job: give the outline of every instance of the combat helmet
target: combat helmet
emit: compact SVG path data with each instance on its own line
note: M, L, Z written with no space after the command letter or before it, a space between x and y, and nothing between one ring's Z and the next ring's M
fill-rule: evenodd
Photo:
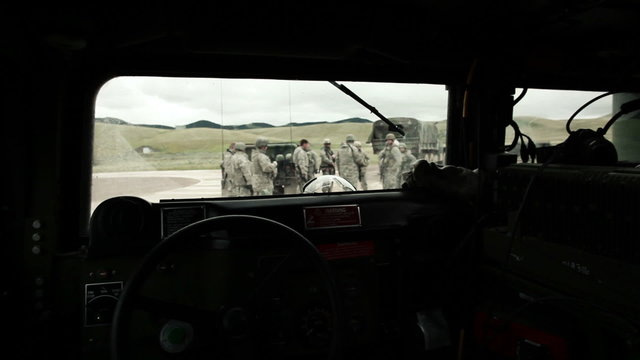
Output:
M394 134L392 133L388 133L385 138L385 140L396 140L396 138Z
M355 138L353 134L348 134L346 137L346 142L351 142L355 141Z
M401 142L399 142L398 147L401 148L405 148L405 149L407 148L405 143Z
M325 138L327 139L324 139L323 144L326 144L324 145L329 144L329 145L331 144L331 140L329 138Z
M235 149L237 150L244 151L246 150L246 144L242 142L237 142L235 145Z
M262 137L258 137L255 142L255 146L258 148L260 148L268 145L268 141L267 138Z

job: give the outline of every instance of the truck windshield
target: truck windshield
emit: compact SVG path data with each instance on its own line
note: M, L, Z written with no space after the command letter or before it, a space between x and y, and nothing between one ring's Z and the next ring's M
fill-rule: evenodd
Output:
M116 196L136 196L149 200L290 195L303 193L304 184L322 175L338 176L352 185L338 188L359 191L401 188L403 173L410 171L412 163L418 158L442 163L445 152L447 92L444 85L395 83L341 82L406 131L404 136L392 130L367 109L339 91L329 81L295 81L252 79L222 79L146 77L117 77L103 86L96 100L93 159L92 210L104 199Z

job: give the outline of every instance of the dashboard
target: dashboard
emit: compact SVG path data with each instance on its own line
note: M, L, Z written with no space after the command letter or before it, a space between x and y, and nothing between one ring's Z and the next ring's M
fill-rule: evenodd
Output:
M343 314L343 324L332 324L332 310L318 275L303 258L293 259L273 286L261 296L252 331L260 333L262 351L280 357L326 357L325 351L332 335L340 326L344 354L377 358L392 356L399 346L409 352L425 352L425 336L417 319L422 310L442 306L435 290L443 263L465 230L467 210L458 204L439 201L431 195L417 191L390 191L386 192L321 195L317 194L268 198L170 200L153 203L134 197L120 197L107 200L96 209L91 220L88 256L83 265L84 318L83 337L85 352L100 357L107 356L111 325L118 300L130 276L145 255L159 243L184 227L202 220L228 215L251 215L276 221L298 232L311 242L328 264L337 286ZM157 266L144 292L146 296L214 311L225 307L227 315L233 306L222 305L236 294L244 294L261 282L257 278L271 273L289 254L287 244L278 240L277 235L260 228L238 226L212 234L206 248L193 248L170 255ZM140 356L171 356L189 351L193 340L198 338L198 326L166 314L136 315L135 334L144 345L138 349ZM215 343L213 334L204 342Z

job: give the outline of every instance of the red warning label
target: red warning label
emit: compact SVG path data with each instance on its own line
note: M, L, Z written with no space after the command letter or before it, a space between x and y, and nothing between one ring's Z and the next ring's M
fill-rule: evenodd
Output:
M327 260L331 260L362 257L372 256L376 253L373 241L362 241L360 242L334 243L328 244L321 244L317 245L317 248L323 257Z
M361 225L359 205L342 205L338 206L304 207L305 228L309 229L324 228L333 228L357 226Z

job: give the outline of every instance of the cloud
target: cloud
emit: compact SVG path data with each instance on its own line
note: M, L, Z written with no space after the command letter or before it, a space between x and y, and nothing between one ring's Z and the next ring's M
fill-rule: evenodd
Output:
M202 119L229 125L243 124L253 122L265 122L277 125L287 124L290 119L295 122L334 121L351 117L363 117L376 121L376 116L326 81L296 81L240 79L169 78L151 77L118 77L105 84L98 95L96 106L96 117L116 117L135 124L183 125ZM446 119L447 94L444 85L342 82L387 117L413 117L423 120L434 121ZM514 109L514 115L525 115L556 119L567 119L578 107L599 93L531 89L525 97ZM580 117L596 117L611 113L611 98L604 98L581 112Z
M569 91L563 90L552 90L530 89L522 100L518 103L514 109L514 116L533 116L561 120L566 120L579 108L584 104L602 92ZM606 97L594 103L582 111L577 118L594 118L612 113L612 106L611 97ZM519 94L519 88L516 95Z

